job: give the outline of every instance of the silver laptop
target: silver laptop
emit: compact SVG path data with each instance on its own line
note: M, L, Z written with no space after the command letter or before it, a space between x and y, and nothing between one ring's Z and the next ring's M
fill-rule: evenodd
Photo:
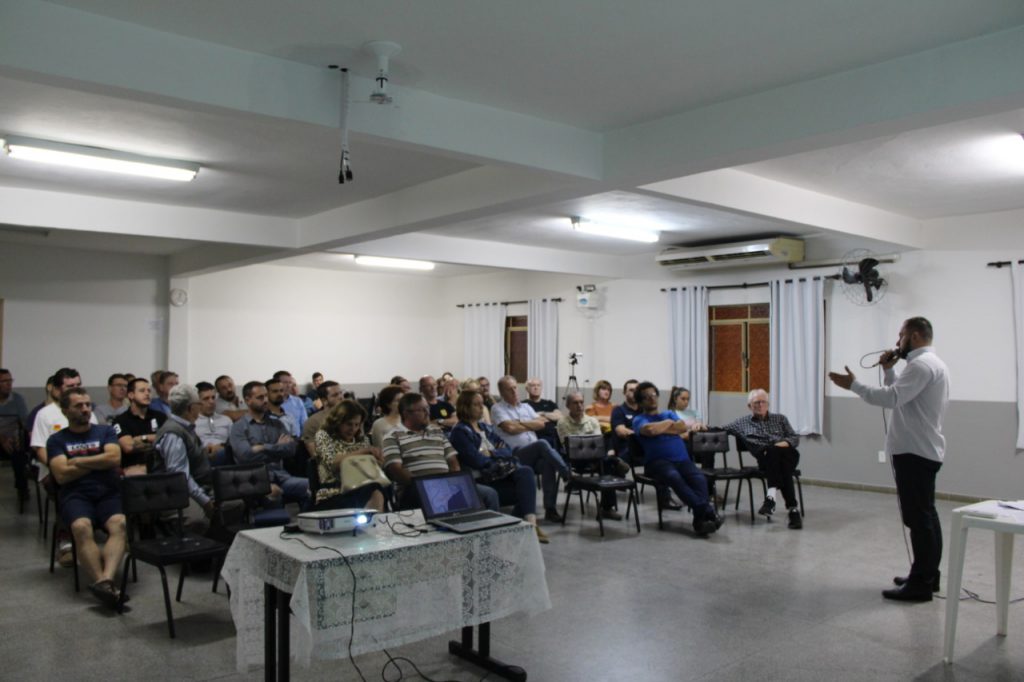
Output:
M474 480L467 471L442 475L414 478L425 520L432 525L459 533L466 533L519 523L520 518L484 509L477 492Z

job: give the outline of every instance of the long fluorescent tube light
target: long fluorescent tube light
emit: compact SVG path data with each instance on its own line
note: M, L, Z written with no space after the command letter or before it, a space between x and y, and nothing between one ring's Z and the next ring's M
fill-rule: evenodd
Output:
M174 160L151 157L113 150L14 136L7 136L3 145L4 150L12 158L86 169L179 181L192 181L200 169L198 164Z
M575 216L570 219L574 230L582 233L605 237L649 243L653 243L659 240L659 233L645 229L603 224L581 219L580 217Z
M379 267L409 269L426 271L433 270L435 266L434 262L408 259L390 258L359 255L355 257L355 262L360 265Z

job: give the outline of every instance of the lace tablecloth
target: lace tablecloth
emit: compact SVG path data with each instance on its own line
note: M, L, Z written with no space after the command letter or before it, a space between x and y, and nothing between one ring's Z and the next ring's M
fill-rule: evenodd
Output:
M464 535L435 531L416 537L395 536L382 520L397 518L393 514L374 517L375 527L358 536L293 534L314 549L283 537L279 527L245 531L236 535L221 573L231 588L231 610L237 633L237 662L240 673L263 662L264 582L291 594L291 648L293 660L307 667L312 659L347 658L353 609L356 617L350 651L355 655L423 639L468 626L492 621L515 613L536 614L551 607L543 561L533 528L525 523ZM414 524L423 523L418 511L412 516L404 512L402 520ZM342 557L326 548L340 550L350 562L351 572Z

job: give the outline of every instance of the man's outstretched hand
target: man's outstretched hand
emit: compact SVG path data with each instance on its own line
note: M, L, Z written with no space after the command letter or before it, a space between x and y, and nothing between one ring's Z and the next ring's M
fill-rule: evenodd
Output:
M848 366L845 366L846 374L843 374L835 372L829 372L828 375L829 379L836 385L844 389L850 389L855 379L854 375L851 371Z

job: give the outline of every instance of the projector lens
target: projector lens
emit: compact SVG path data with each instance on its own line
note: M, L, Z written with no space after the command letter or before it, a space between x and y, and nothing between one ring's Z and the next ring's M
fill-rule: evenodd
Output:
M368 520L366 515L364 514L360 514L356 516L356 523L359 524L365 524Z

